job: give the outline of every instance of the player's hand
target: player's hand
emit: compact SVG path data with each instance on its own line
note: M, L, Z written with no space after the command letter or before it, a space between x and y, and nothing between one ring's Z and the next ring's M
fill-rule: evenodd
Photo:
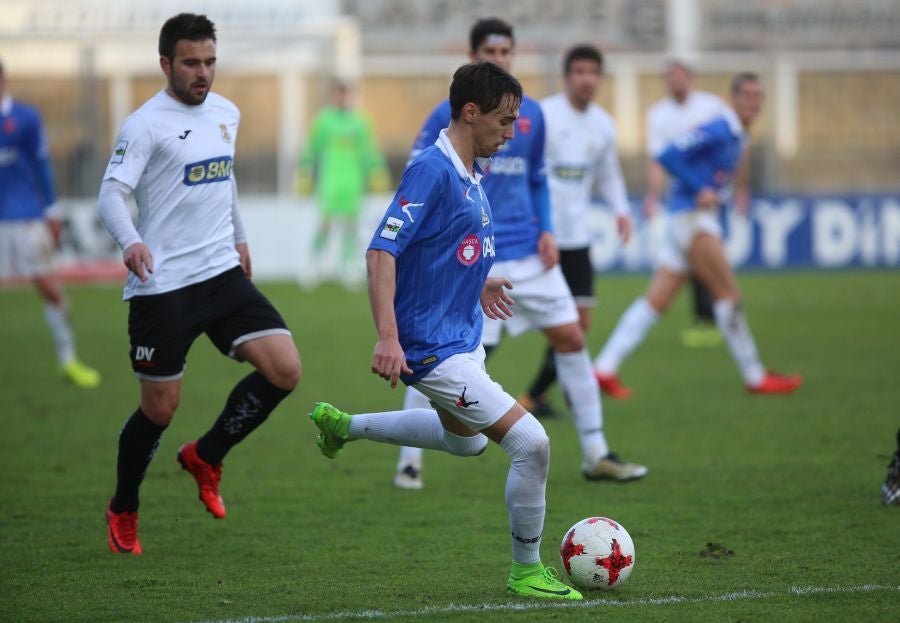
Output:
M740 215L745 216L749 213L750 205L750 197L749 192L745 189L735 189L733 196L733 206L735 211Z
M390 189L390 176L387 170L383 169L374 170L369 177L368 183L370 191L374 193L387 193Z
M514 304L514 300L508 295L504 289L512 289L513 286L509 279L497 277L488 277L483 288L480 298L481 304L484 312L489 318L503 320L510 317L514 314L508 306Z
M400 374L405 374L409 375L413 372L406 363L405 354L397 339L379 339L375 346L371 368L372 372L389 381L392 389L396 387Z
M56 217L46 217L46 223L51 235L55 247L58 247L60 242L63 226L62 220Z
M720 204L720 200L718 192L714 189L710 187L703 187L697 194L695 200L696 205L698 209L713 210L717 209Z
M645 218L650 219L654 218L658 213L660 209L660 205L659 198L648 194L644 197L643 204L643 214Z
M248 244L245 242L241 243L236 243L235 246L239 256L240 265L246 274L248 278L252 278L252 267Z
M146 272L153 273L153 260L152 255L148 247L142 242L130 244L123 252L123 261L126 267L139 278L141 282L146 282L148 277Z
M307 196L311 194L313 187L313 176L311 171L302 168L297 174L295 181L295 191L298 196Z
M537 248L539 257L540 257L545 270L549 270L559 262L559 250L552 233L548 231L544 231L540 235Z
M628 242L633 229L631 220L629 216L622 214L616 214L616 224L620 239L623 244Z

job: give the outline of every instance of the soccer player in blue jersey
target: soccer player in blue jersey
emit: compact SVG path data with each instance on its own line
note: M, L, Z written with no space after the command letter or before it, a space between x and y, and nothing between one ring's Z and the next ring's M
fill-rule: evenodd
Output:
M35 108L14 100L6 90L4 69L0 63L0 278L26 279L34 283L44 303L44 315L54 340L61 374L78 387L93 388L100 384L100 374L80 361L76 355L75 340L68 316L68 305L53 264L53 253L62 229L62 223L56 210L53 177L40 115Z
M719 116L672 143L657 158L673 179L672 191L667 206L667 233L659 259L659 266L645 295L637 299L624 313L594 364L598 375L610 379L620 388L627 391L618 379L618 369L621 363L642 341L671 303L691 274L696 275L711 292L716 325L724 337L748 391L757 394L781 394L793 392L802 384L799 375L782 375L766 370L761 362L741 304L741 295L733 272L728 262L722 240L720 220L722 210L729 201L731 183L743 151L747 133L762 108L763 88L757 75L743 72L734 77L731 87L731 105Z
M511 458L505 494L512 537L512 564L507 583L508 590L519 595L556 599L582 599L581 594L557 580L555 570L540 563L540 545L545 513L545 493L549 464L549 439L538 420L488 376L481 341L483 314L490 318L508 318L513 301L503 289L513 287L507 278L487 276L496 256L494 216L480 181L488 158L514 136L522 94L520 83L497 65L484 61L459 67L450 88L451 121L432 146L422 151L406 169L396 194L375 233L366 255L371 307L378 337L370 369L395 387L398 379L430 398L435 407L349 416L326 403L318 403L310 416L320 431L317 443L325 456L333 459L346 442L362 439L442 450L460 456L481 455L490 439L499 445Z
M492 275L508 277L514 285L516 293L515 316L508 320L485 319L482 341L488 354L500 341L503 330L514 336L532 329L541 329L552 347L561 387L567 398L582 449L581 469L585 478L592 480L610 479L625 481L640 478L648 472L645 466L623 462L610 448L604 434L601 403L575 301L558 264L559 252L552 230L549 193L544 163L545 125L540 103L523 95L514 138L493 158L484 180L484 189L494 208L497 255ZM509 72L514 50L513 28L502 19L488 18L476 21L470 32L470 58L492 62ZM394 480L395 486L412 489L421 488L422 452L416 448L402 448ZM446 101L438 105L427 120L412 151L413 157L432 144L450 120L450 104ZM525 393L517 399L537 416L545 413L540 400ZM405 406L427 408L428 400L410 389L406 394Z

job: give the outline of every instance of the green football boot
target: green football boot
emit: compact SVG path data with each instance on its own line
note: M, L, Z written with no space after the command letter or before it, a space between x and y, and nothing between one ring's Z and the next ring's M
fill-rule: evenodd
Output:
M558 578L558 573L554 567L545 567L539 562L540 568L534 573L518 579L513 578L514 573L510 574L507 584L508 591L522 596L555 599L583 600L583 596L579 591L561 582Z
M334 459L348 440L351 416L337 409L329 403L319 402L309 414L310 418L320 431L317 437L317 444L323 455L330 459Z

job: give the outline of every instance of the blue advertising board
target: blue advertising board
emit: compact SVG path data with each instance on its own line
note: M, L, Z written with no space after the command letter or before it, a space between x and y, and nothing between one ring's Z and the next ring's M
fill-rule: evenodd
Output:
M735 268L768 269L822 268L827 269L861 268L900 268L900 195L861 195L788 195L755 197L748 213L744 216L729 209L723 218L727 255ZM597 204L590 214L589 226L594 235L591 256L596 271L646 271L655 267L655 254L665 230L663 214L645 219L641 213L640 201L632 203L636 229L628 245L622 246L617 237L614 217L606 206Z

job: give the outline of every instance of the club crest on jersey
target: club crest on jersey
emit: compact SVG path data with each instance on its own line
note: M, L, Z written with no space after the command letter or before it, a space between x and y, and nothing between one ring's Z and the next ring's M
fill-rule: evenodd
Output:
M183 183L188 186L218 182L224 181L230 179L232 168L232 156L219 156L202 161L185 165Z
M517 131L522 134L527 134L531 132L532 126L532 122L530 118L524 116L520 116L516 121Z
M402 220L394 217L388 217L379 236L389 240L396 240L399 233L404 223Z
M227 143L231 143L231 136L229 132L226 124L222 123L219 126L223 140Z
M468 234L459 245L457 251L457 258L459 262L465 266L472 266L481 256L481 242L476 234Z

